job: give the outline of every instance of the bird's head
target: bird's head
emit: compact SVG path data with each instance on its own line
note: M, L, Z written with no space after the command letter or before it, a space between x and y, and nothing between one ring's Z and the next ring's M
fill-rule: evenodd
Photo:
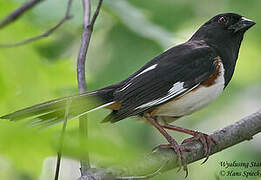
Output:
M251 20L247 19L240 15L232 13L223 13L225 14L220 14L214 17L204 24L202 28L206 28L215 32L216 31L218 30L219 31L222 33L228 33L232 35L237 35L241 33L241 34L245 32L254 25L257 24Z
M243 36L246 31L250 28L256 24L254 21L247 19L240 15L232 13L224 13L222 14L216 15L216 16L212 18L203 25L200 28L193 36L192 38L196 38L197 39L199 38L216 39L233 38Z
M219 51L226 51L226 52L231 54L231 51L234 57L232 58L235 60L237 59L237 55L244 35L247 30L256 24L254 21L247 19L240 15L233 13L222 13L224 14L219 14L212 18L200 27L198 31L194 34L190 40L202 40L206 41L209 45L215 48Z

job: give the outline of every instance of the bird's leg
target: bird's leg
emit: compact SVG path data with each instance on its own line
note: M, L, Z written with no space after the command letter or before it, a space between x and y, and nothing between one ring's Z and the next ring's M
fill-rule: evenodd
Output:
M190 142L195 140L199 140L203 145L204 150L204 154L206 157L202 164L206 162L208 160L211 150L211 146L214 144L219 145L219 143L212 137L204 133L179 127L167 124L166 124L162 126L163 128L180 132L188 134L193 136L193 137L186 139L182 142L182 144Z
M183 167L183 168L186 173L186 178L188 174L188 171L186 159L183 152L184 150L184 148L183 148L177 143L175 139L171 137L167 131L157 122L157 120L148 113L145 116L148 122L155 127L155 128L159 130L159 131L166 139L170 144L168 145L161 145L157 147L165 147L172 148L176 153L177 154L179 167L181 167L183 163Z

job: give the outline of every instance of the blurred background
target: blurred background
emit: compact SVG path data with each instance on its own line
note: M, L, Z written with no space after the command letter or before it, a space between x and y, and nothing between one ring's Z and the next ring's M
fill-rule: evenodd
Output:
M195 1L189 0L105 0L100 15L97 20L91 42L87 58L86 70L87 82L89 91L104 87L113 83L124 79L154 57L173 45L186 41L202 24L218 13L233 12L241 14L257 23L255 27L248 31L242 44L236 70L232 81L220 98L206 108L192 115L175 122L176 125L209 133L226 126L240 119L257 111L261 106L261 50L261 26L260 0L221 0L217 1L199 0ZM82 12L81 1L74 1L72 13L74 17L49 37L20 47L10 48L0 48L0 116L37 103L77 93L76 64L82 29ZM165 143L165 139L153 128L144 123L127 119L115 124L102 124L98 123L110 112L106 110L100 110L89 114L89 138L88 147L78 147L78 120L72 120L68 124L64 154L67 158L76 159L85 154L89 149L91 164L98 167L109 167L120 162L127 161L150 152L158 144ZM23 180L48 179L51 173L47 169L53 166L50 157L55 156L61 129L61 125L39 131L38 129L29 127L25 122L13 123L2 120L0 124L0 179L11 180ZM13 43L38 34L56 24L64 15L66 9L67 1L63 0L46 0L40 4L17 21L0 30L0 43ZM242 143L211 156L207 162L201 166L199 161L189 165L189 174L187 180L246 179L242 177L223 177L219 175L220 171L225 169L220 166L221 162L226 161L249 162L254 161L261 162L261 135L256 135L253 140ZM26 0L0 0L0 20ZM178 172L176 169L150 179L157 180L184 179L184 172ZM76 179L79 174L77 162L72 165L63 165L68 169L67 174L62 179ZM178 133L172 133L173 137L180 142L189 136ZM234 171L254 170L261 170L261 168L246 169L242 168L229 168ZM93 9L98 1L92 1ZM250 177L247 179L261 179L260 177Z

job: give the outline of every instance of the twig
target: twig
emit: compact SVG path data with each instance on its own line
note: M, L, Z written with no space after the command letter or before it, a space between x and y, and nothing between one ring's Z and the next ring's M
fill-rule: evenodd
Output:
M84 15L83 19L84 17L83 22L83 28L87 27L89 25L91 16L91 1L89 0L82 0L83 9L84 13L83 11L84 14L83 17Z
M35 36L18 42L17 43L9 44L0 44L0 47L6 47L4 48L13 47L20 46L25 44L30 43L37 40L47 37L50 35L61 26L68 20L72 18L72 16L70 16L70 12L72 4L72 0L68 0L68 3L66 12L64 18L61 19L58 23L59 24L57 24L44 32L42 34L38 35Z
M91 1L89 0L82 0L83 9L84 13L83 18L83 27L84 31L82 35L82 38L80 50L78 57L77 64L77 70L78 86L80 93L87 91L87 87L85 75L85 68L86 56L91 36L91 33L86 35L86 28L88 25L90 21L91 11ZM85 115L79 118L79 126L81 142L83 142L83 137L89 138L88 137L88 117L89 116ZM80 169L81 175L80 179L88 174L88 170L90 167L89 157L89 153L88 152L84 155L86 156L80 160Z
M100 9L102 5L103 0L99 0L99 2L97 6L96 10L94 14L90 24L88 25L92 32L93 28L93 27L98 16L100 11Z
M64 137L66 129L67 122L68 118L69 109L71 101L72 100L68 100L66 104L66 107L64 117L64 121L62 130L60 138L60 139L59 143L60 141L59 149L57 155L57 160L56 167L55 176L54 180L58 180L59 176L60 166L61 161L61 157L64 141Z
M23 5L12 12L0 22L0 29L3 28L12 22L14 22L16 20L27 11L34 7L36 5L40 2L44 0L30 0L32 1L25 2Z
M84 30L82 36L81 41L81 45L78 57L77 64L77 72L78 86L80 93L87 91L87 87L85 74L85 70L86 56L88 49L91 37L93 31L93 27L95 23L96 19L99 14L100 10L103 0L99 0L99 2L95 12L90 22L91 7L90 0L82 0L84 12L83 29ZM87 116L83 116L79 118L79 127L81 136L86 137L88 137L88 125ZM88 168L90 168L89 157L88 152L85 157L81 161L81 169L80 167L81 172L81 176L80 180L83 177L87 177L88 175Z
M99 2L97 8L91 21L91 23L86 16L90 15L89 14L89 11L85 10L88 9L89 9L89 0L83 0L83 3L85 11L84 16L84 21L83 25L84 31L82 35L82 41L79 54L78 57L77 70L78 82L78 86L81 93L85 92L87 89L85 74L85 68L86 56L88 49L91 37L93 31L93 27L100 10L103 0L99 0Z
M218 148L216 144L211 150L211 154L213 154L223 150L246 140L251 140L253 136L261 132L261 109L259 111L247 117L246 117L239 121L220 130L214 132L211 136L217 140L219 144ZM162 166L162 164L167 164L159 171L162 172L167 171L172 169L178 167L177 161L177 157L173 150L169 149L157 149L157 150L148 155L144 158L138 160L134 167L128 167L126 173L126 170L118 171L120 170L115 170L115 172L111 172L115 177L120 176L138 176L141 174L151 174ZM204 153L202 144L198 141L194 141L183 145L185 147L193 150L185 153L187 160L188 164L204 158Z

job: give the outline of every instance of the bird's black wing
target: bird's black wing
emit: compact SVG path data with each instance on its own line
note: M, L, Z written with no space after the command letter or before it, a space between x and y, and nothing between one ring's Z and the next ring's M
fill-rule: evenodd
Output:
M207 80L213 74L217 71L217 55L214 50L202 41L190 42L188 42L174 47L168 50L148 63L122 83L122 86L115 91L114 94L115 101L120 102L121 106L119 110L113 111L111 115L107 117L104 121L108 121L115 122L130 116L140 114L156 106L158 106L180 96L198 86L202 82Z

